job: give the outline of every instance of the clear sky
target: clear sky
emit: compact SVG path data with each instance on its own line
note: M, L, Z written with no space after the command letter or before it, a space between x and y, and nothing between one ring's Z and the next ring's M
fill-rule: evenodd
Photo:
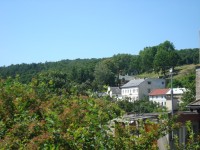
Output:
M200 0L0 0L0 66L7 66L12 64L29 63L36 63L48 61L58 61L64 59L89 58L97 58L110 57L117 53L139 54L139 51L148 46L154 46L168 40L174 44L176 49L193 48L199 48L200 14Z

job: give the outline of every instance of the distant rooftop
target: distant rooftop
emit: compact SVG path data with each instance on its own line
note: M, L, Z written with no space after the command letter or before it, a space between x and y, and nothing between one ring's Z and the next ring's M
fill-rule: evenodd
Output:
M139 86L144 80L145 79L134 79L136 80L132 80L127 83L126 84L122 86L122 88L135 87Z
M124 75L126 76L119 75L119 79L122 80L123 79L127 81L129 81L135 79L135 77L134 76Z
M185 88L184 88L173 88L173 94L182 94L187 91L186 90ZM169 89L169 91L165 94L171 94L171 89Z
M200 107L200 99L195 101L194 101L189 104L188 106L192 106L199 105Z
M118 87L110 87L110 91L112 91L112 94L121 94L121 89Z
M191 110L197 110L198 113L200 113L200 99L199 99L195 101L190 103L190 104L187 105L187 107Z
M170 89L156 89L152 90L149 94L151 96L161 95L165 95Z

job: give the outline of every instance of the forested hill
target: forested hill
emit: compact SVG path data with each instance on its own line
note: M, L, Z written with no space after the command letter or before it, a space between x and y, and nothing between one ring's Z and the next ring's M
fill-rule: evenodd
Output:
M91 75L93 71L94 72L95 65L103 59L77 59L75 60L62 60L57 62L53 62L37 63L28 64L22 63L24 64L11 65L7 67L0 67L0 76L4 78L9 77L7 76L15 77L16 75L20 75L21 80L24 84L25 83L29 82L32 78L40 73L49 72L49 71L60 72L65 73L69 75L73 78L75 78L75 74L86 74L89 79Z
M113 86L118 84L117 78L118 74L124 74L135 75L140 74L146 72L153 72L158 73L165 76L168 69L172 67L188 64L197 64L199 59L199 55L198 48L192 49L187 49L175 50L173 43L166 41L156 46L150 47L146 47L140 51L138 55L124 54L118 54L113 56L109 58L95 59L96 58L90 59L62 60L57 62L53 62L25 64L11 65L7 67L0 67L0 74L1 78L14 77L18 74L21 82L26 83L30 82L32 79L40 74L48 74L53 72L55 76L60 76L59 74L71 82L79 84L86 84L93 88L100 88L104 85L113 85Z

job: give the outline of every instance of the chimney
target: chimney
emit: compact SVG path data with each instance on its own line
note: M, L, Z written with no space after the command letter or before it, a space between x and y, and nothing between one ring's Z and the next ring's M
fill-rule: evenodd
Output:
M196 100L200 100L200 66L197 66L196 69Z

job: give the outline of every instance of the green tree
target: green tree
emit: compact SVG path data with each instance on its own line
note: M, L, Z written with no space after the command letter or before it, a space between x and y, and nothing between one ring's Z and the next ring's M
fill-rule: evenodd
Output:
M165 41L165 42L160 44L159 46L158 44L158 50L155 56L154 63L154 71L158 73L161 71L164 76L166 76L166 73L167 69L172 68L174 68L177 64L179 60L179 57L174 48L174 47L173 43L168 42L170 41Z
M198 64L199 60L199 49L197 48L193 48L195 49L182 49L177 51L178 54L180 58L178 63L179 65L190 64Z
M140 62L140 57L138 56L133 56L130 62L129 68L129 72L132 74L136 75L142 72L141 71L140 65L141 67Z
M112 86L115 85L115 78L116 78L115 74L113 70L114 69L114 65L112 61L109 59L102 61L98 64L96 65L94 73L95 81L95 83L98 87L98 89L102 90L102 89L104 85L108 85Z
M166 76L166 73L167 69L171 68L169 66L169 56L167 51L160 49L159 49L155 57L154 62L154 70L157 74L158 73L161 71L164 76Z
M195 100L196 90L195 74L194 70L193 73L187 75L183 77L181 81L182 81L183 87L185 87L187 90L183 95L182 99L183 103L181 105L180 109L182 110L186 110L186 107L187 105Z
M150 101L146 98L143 98L145 99L134 101L135 102L130 102L127 100L118 101L116 102L120 108L124 110L125 112L130 113L128 112L141 113L149 113L162 111L167 109L166 108L161 106L156 103Z
M144 50L139 53L141 61L140 65L141 65L142 72L149 71L151 71L149 72L153 71L153 67L154 63L153 65L154 58L157 52L157 47L155 46L153 47L148 47L144 48Z
M116 73L126 74L127 73L131 74L132 72L132 68L130 68L131 62L133 62L133 59L135 59L135 56L128 54L116 54L118 55L114 55L112 58L114 64L116 68Z

